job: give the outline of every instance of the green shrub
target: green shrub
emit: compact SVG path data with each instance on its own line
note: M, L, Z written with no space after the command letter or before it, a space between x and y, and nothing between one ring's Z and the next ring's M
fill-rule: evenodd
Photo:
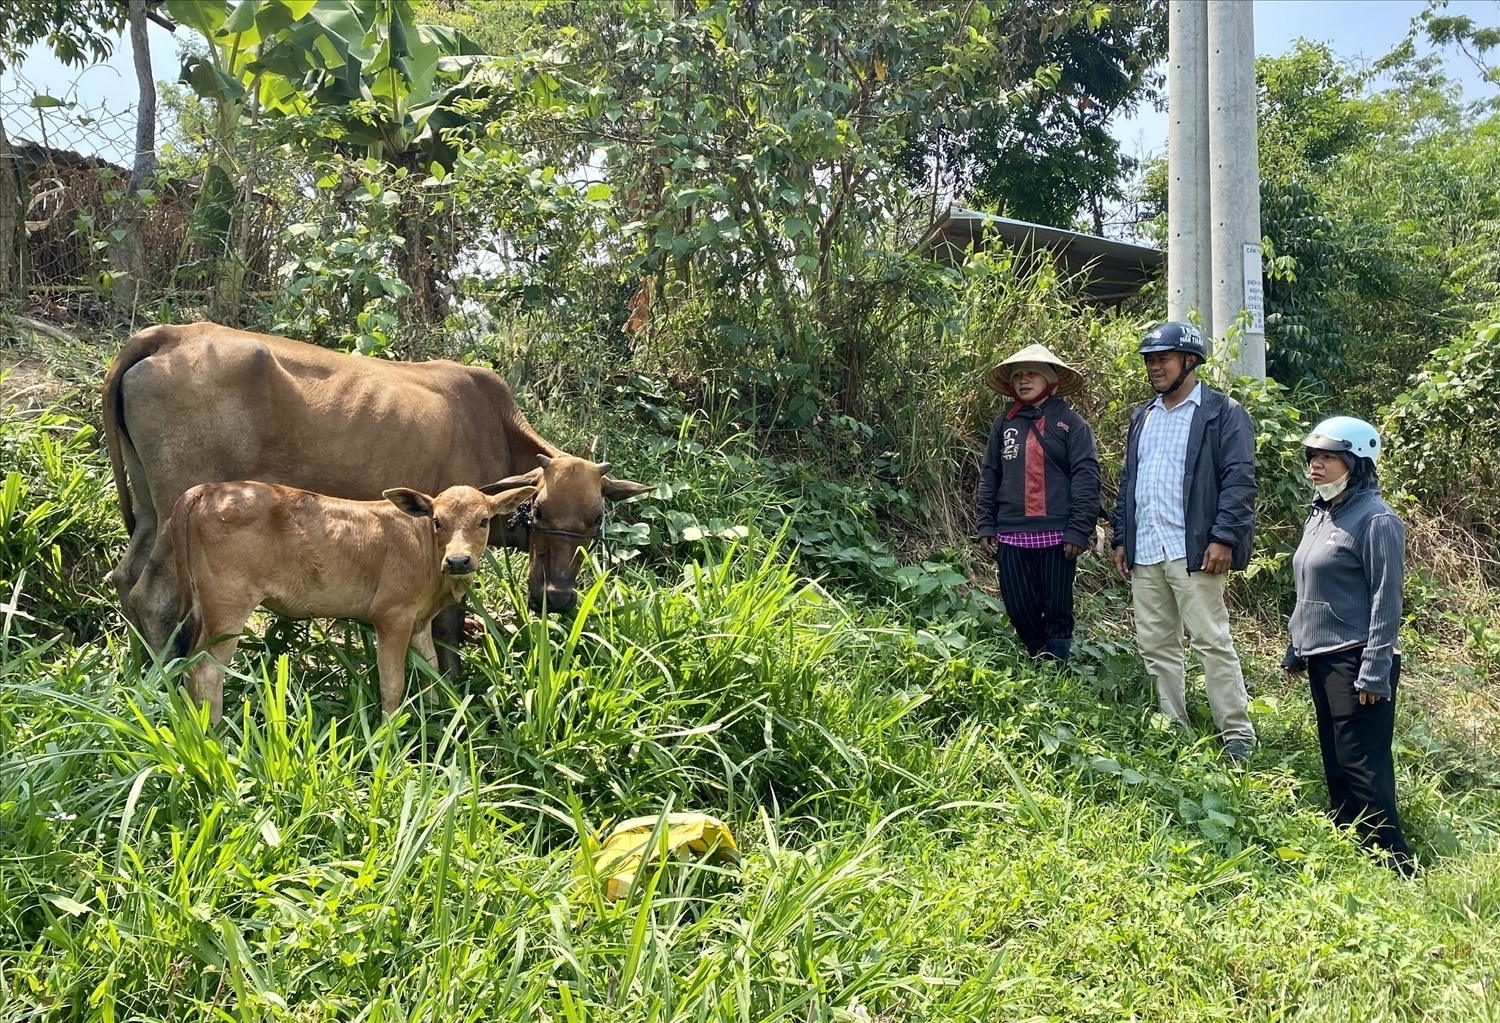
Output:
M1385 410L1382 431L1388 438L1387 471L1431 513L1494 540L1500 537L1500 480L1500 403L1500 307L1492 307L1468 326L1458 337L1434 350L1424 366Z
M322 201L309 209L310 220L286 225L284 243L289 260L275 272L286 283L277 292L272 331L370 355L382 355L398 340L403 302L413 291L392 266L391 252L408 244L400 235L399 210L416 188L405 169L390 172L375 160L357 161L331 159L312 169Z
M12 635L52 635L61 630L79 641L96 638L111 619L114 596L106 581L113 546L121 531L108 465L97 449L98 439L93 427L56 408L36 413L22 413L8 407L0 410L0 602L7 606L0 616L0 628Z
M1231 577L1232 592L1240 608L1274 616L1278 626L1290 612L1293 594L1291 557L1299 544L1312 496L1301 447L1311 425L1302 409L1310 396L1294 394L1273 380L1261 381L1241 377L1228 386L1228 391L1246 408L1256 432L1256 467L1257 489L1255 545L1250 566L1244 574Z

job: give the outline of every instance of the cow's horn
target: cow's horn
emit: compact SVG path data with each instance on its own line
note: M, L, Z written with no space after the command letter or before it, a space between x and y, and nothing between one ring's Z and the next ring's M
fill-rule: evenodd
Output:
M540 463L543 467L550 467L553 460L552 457L540 452L537 457Z
M518 487L531 486L539 484L542 476L542 470L538 468L521 475L511 476L479 488L482 493L492 496Z
M598 463L597 468L601 475L608 473L613 464L608 461Z

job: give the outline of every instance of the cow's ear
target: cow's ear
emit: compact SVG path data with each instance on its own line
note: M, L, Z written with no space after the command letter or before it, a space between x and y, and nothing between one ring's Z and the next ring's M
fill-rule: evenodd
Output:
M491 516L503 515L513 511L536 493L538 488L530 485L489 497L489 511Z
M492 495L520 487L534 486L541 480L542 470L538 468L523 474L510 476L479 488L481 492L487 495Z
M602 488L603 496L611 500L618 500L650 492L656 489L655 485L644 484L628 480L620 480L605 476L602 480Z
M394 488L383 491L383 497L389 501L399 509L409 515L416 517L430 517L433 512L433 499L429 496L417 491L405 488Z

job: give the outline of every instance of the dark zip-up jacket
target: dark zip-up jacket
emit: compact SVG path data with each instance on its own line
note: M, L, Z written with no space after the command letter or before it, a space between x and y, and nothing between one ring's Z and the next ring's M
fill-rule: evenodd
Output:
M1184 463L1183 491L1187 571L1200 571L1209 542L1219 542L1231 547L1231 569L1242 570L1248 566L1252 547L1256 491L1255 474L1255 434L1249 415L1236 400L1202 383L1201 402L1193 416ZM1141 433L1150 402L1132 412L1115 511L1111 519L1114 547L1124 546L1127 566L1135 565L1136 541L1136 478Z
M1297 604L1289 622L1290 644L1283 665L1295 669L1306 668L1305 658L1363 646L1356 688L1380 696L1391 696L1390 677L1403 611L1405 532L1402 521L1381 497L1378 486L1368 480L1331 505L1315 501L1293 560Z
M1100 472L1094 435L1088 424L1062 399L1053 396L1039 407L1025 405L1009 420L1003 415L992 424L978 486L977 534L991 537L1002 533L1063 531L1064 542L1087 548L1099 511Z

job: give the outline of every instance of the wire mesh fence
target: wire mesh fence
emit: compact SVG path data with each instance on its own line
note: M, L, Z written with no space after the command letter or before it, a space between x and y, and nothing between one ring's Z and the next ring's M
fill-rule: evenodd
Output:
M157 125L157 152L173 155L137 191L130 188L136 136L137 103L123 97L90 105L50 95L14 68L0 77L0 111L19 194L22 228L16 239L0 239L16 247L25 306L70 319L94 319L135 313L128 307L169 297L190 303L206 302L226 259L240 262L244 290L265 293L272 287L273 249L283 229L283 206L250 190L233 214L250 220L227 237L202 230L203 168L207 165L202 142L183 131L169 112ZM130 284L128 302L117 292L122 280Z

